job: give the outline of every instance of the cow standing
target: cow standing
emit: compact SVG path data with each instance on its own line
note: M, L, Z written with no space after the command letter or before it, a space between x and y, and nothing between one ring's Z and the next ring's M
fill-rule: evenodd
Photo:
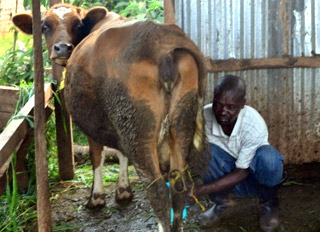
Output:
M182 212L185 205L191 173L201 172L208 158L203 152L203 121L202 112L206 73L203 56L194 43L176 25L158 24L151 21L131 21L103 8L93 8L84 15L81 9L68 5L57 5L49 11L55 10L54 20L47 16L43 21L43 29L51 59L67 68L65 83L65 99L67 108L76 123L88 137L93 166L95 173L101 165L103 146L116 148L129 158L134 165L143 184L159 222L159 231L180 231ZM93 191L89 203L93 207L104 203L104 198L102 194ZM170 222L171 207L174 212L174 221ZM171 185L169 190L166 184L167 180ZM100 182L95 180L94 185Z
M59 4L54 6L44 13L42 19L42 31L45 37L48 51L50 59L57 64L65 66L75 46L87 35L97 22L104 18L108 21L112 22L123 18L115 13L109 12L106 17L106 8L96 7L86 11L81 8L65 4ZM91 196L87 204L87 208L95 208L104 206L104 195L102 175L102 166L106 155L113 155L118 156L120 168L118 183L115 199L119 203L131 201L133 197L128 176L128 158L122 155L119 151L105 147L104 146L100 162L93 162L97 160L92 155L94 154L90 151L91 158L93 163L94 179ZM28 13L21 13L23 14L18 14L13 17L13 23L26 34L32 34L32 15Z

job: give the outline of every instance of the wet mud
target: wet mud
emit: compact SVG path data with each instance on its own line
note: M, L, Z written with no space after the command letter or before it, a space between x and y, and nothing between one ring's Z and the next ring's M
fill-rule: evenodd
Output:
M135 195L132 202L124 206L117 204L114 199L116 183L112 183L105 188L106 192L106 207L99 210L86 209L85 205L90 194L90 188L81 188L72 182L62 184L56 187L52 193L52 218L54 229L61 231L98 232L106 231L111 232L138 232L157 231L157 222L142 186L136 176L131 179L133 190ZM281 227L277 231L292 232L320 232L320 185L319 164L314 167L287 167L289 177L284 186L279 190ZM184 223L184 231L190 232L195 231L232 232L259 232L258 215L258 203L256 198L235 198L236 204L231 213L224 218L220 223L209 229L200 228L197 222L197 216L201 211L197 205L192 206ZM200 200L208 207L210 204L207 199Z

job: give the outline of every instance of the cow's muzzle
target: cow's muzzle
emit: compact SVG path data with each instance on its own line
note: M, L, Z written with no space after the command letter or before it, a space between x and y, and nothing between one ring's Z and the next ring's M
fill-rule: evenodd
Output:
M71 55L72 51L73 51L74 47L72 44L68 43L58 43L53 46L50 58L52 60L59 65L61 65L65 66L67 62L67 61Z

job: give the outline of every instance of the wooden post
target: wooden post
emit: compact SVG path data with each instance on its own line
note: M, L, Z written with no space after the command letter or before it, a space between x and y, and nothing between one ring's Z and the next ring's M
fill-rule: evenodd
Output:
M164 0L164 22L166 23L170 23L175 24L175 11L174 0Z
M57 95L59 99L59 102L55 97L54 104L55 108L56 126L57 147L58 151L58 159L60 178L63 180L69 180L74 178L75 166L74 162L73 149L72 121L70 116L67 112L65 108L63 91L59 91ZM60 84L62 77L62 67L52 63L52 68L53 78Z
M72 121L70 116L67 112L65 108L63 91L56 94L60 100L59 102L55 98L54 105L55 107L56 125L57 147L58 153L59 172L61 180L69 180L74 178L75 166L74 162L73 149ZM52 66L52 71L53 79L57 81L58 85L61 82L63 67L53 63ZM50 6L53 6L54 4L61 3L61 0L50 0Z
M34 120L35 142L36 169L37 191L37 201L38 223L38 232L51 232L51 214L50 197L48 181L48 168L45 129L46 122L45 113L44 86L43 67L42 46L41 23L40 4L40 0L32 0L33 24L34 53L34 68L35 76L34 74L35 98Z

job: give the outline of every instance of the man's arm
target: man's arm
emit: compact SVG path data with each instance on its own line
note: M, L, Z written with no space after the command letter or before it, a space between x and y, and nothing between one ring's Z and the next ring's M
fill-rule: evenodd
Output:
M232 172L228 174L209 184L203 185L195 186L193 193L197 198L199 198L203 196L208 194L220 192L228 189L239 183L247 177L249 173L248 169L244 169L236 168Z

